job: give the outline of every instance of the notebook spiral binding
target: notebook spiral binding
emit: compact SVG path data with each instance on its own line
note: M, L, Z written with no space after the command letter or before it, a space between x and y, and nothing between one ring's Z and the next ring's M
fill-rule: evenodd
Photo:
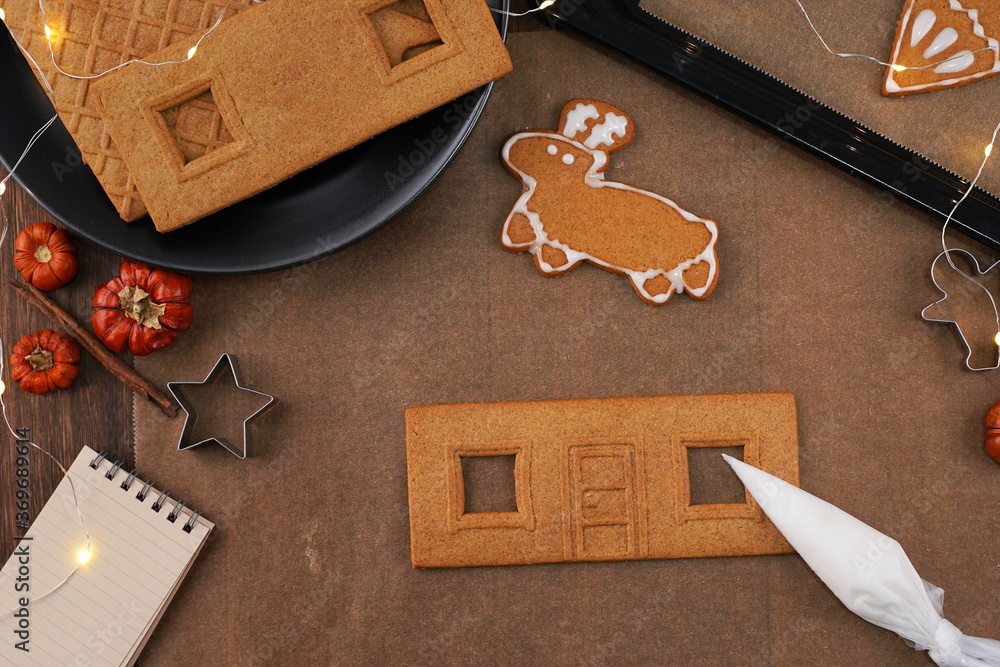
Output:
M117 459L103 476L111 482L122 469L123 461ZM186 504L183 500L178 500L166 518L174 524ZM121 490L129 491L137 479L137 472L134 468L120 485ZM150 480L145 482L135 497L141 502L145 501L153 486L153 482ZM201 511L193 511L182 529L186 532L190 533L201 515ZM162 491L151 507L157 513L161 510L164 502L170 495L168 491ZM92 469L97 470L103 460L111 461L105 452L100 452L89 465Z

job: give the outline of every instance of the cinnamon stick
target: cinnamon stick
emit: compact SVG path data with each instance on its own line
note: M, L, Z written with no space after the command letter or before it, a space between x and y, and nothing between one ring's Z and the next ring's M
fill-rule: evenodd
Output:
M114 376L139 395L153 402L170 417L176 417L179 407L174 400L122 361L95 336L78 323L74 318L38 289L30 285L20 285L13 281L7 282L25 301L34 306L56 324L64 328L96 359Z

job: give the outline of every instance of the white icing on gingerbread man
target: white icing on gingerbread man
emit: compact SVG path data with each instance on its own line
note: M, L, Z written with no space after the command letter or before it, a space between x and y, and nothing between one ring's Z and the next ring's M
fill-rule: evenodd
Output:
M635 135L630 118L607 103L575 99L562 108L559 133L543 130L520 132L510 137L500 153L505 167L524 184L524 190L504 223L501 240L504 247L513 252L531 251L540 273L559 276L585 261L615 273L626 275L641 298L654 305L664 304L676 293L687 292L693 299L706 299L714 288L718 277L716 246L719 231L715 222L689 213L665 197L624 183L605 180L604 173L610 153L625 147Z

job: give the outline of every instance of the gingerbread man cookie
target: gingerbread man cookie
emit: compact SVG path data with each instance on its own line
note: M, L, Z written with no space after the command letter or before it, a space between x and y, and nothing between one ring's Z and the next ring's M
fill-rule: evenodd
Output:
M718 232L716 222L690 214L669 199L627 184L604 179L610 153L625 147L635 134L633 121L618 108L603 102L576 98L563 107L557 132L543 129L516 133L506 141L500 155L505 168L523 183L524 190L504 223L501 239L504 248L514 253L531 252L538 270L545 276L563 275L584 260L608 271L627 276L640 297L652 305L663 305L676 293L686 292L692 299L703 300L711 294L719 277L716 247Z

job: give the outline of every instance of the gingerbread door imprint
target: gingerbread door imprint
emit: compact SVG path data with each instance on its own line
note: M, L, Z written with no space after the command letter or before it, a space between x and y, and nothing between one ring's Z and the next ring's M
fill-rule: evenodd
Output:
M631 445L580 445L568 447L568 476L569 520L563 528L568 533L566 542L570 547L566 554L567 560L619 560L639 557L640 513L638 509L641 504L637 495L637 465L635 447Z

